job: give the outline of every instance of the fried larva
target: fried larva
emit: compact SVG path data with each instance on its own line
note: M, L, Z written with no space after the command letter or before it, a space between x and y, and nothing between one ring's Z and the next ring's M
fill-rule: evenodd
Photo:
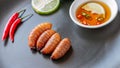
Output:
M46 54L51 54L57 46L61 40L61 36L57 33L56 33L53 35L52 36L48 41L45 46L41 51L41 53Z
M51 59L55 59L55 60L60 58L63 57L70 48L71 43L69 39L68 38L64 38L58 45L54 51L51 56Z
M45 45L45 44L49 39L55 32L54 30L45 30L47 31L43 32L37 41L37 45L36 46L37 50L41 50Z
M46 23L42 23L35 27L30 33L28 39L28 44L31 49L35 49L36 47L36 42L40 35L45 31L52 28L52 24L48 22L44 22Z

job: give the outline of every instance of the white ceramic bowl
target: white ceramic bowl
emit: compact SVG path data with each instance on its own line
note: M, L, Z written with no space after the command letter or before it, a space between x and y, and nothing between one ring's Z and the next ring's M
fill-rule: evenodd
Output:
M72 4L69 11L70 16L74 23L82 27L87 28L99 28L104 26L112 22L115 17L117 16L118 10L118 6L115 0L75 0ZM89 1L101 1L108 5L111 11L111 15L109 19L110 20L108 20L102 24L93 26L85 25L79 22L76 17L75 14L78 7L82 4L86 2L88 2Z

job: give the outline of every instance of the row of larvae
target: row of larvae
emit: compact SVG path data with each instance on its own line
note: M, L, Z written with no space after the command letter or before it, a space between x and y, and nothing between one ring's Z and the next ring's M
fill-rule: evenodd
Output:
M50 28L52 28L52 24L48 22L44 22L46 23L42 23L35 27L30 33L28 37L28 44L31 49L35 49L39 51L43 54L52 54L51 57L51 59L55 59L55 60L60 58L64 56L70 48L71 44L70 39L68 38L64 38L62 41L61 38L60 34L55 31Z

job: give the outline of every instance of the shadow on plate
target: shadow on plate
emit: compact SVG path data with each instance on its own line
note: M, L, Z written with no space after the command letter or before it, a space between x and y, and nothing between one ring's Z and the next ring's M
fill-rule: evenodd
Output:
M69 60L69 58L72 54L73 50L72 46L71 46L67 53L61 58L57 60L53 60L51 59L54 63L60 63L65 62L68 58ZM38 50L32 49L31 48L31 52L34 54L38 53L46 59L50 59L50 58L51 54L46 55L41 53L41 52L36 51Z
M34 55L35 54L38 52L36 49L31 49L31 51Z
M50 54L44 55L46 54L42 54L43 58L46 59L50 59L51 54L50 56Z
M4 42L4 46L6 47L8 43L8 39L10 38L7 37Z

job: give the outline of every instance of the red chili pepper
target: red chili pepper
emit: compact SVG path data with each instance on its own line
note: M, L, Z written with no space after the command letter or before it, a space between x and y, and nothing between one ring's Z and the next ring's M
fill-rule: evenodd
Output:
M27 15L22 18L17 18L13 23L10 29L9 35L12 42L14 41L14 36L15 30L20 23L23 21L21 20L29 16L32 16L32 13L31 15Z
M4 30L2 38L2 40L5 40L7 38L10 28L14 21L18 18L19 14L19 12L18 14L17 12L13 14L8 21L8 22L5 27Z
M18 18L19 14L20 13L25 11L26 9L22 10L18 12L15 12L9 19L4 29L3 35L2 36L2 40L5 40L7 37L10 30L10 28L14 21Z
M78 20L79 19L83 18L83 16L79 14L80 15L77 15Z
M10 31L9 35L11 40L14 41L14 32L16 28L21 21L21 18L17 18L13 24L12 25L10 29Z

